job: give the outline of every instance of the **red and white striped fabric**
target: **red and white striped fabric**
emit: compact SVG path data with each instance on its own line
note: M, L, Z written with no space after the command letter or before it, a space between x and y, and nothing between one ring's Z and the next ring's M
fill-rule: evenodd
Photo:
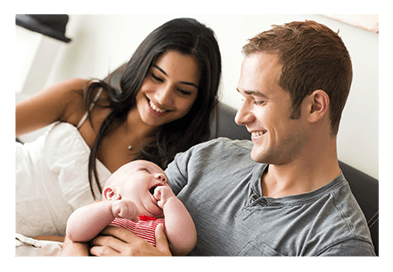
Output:
M141 215L140 217L139 215L140 221L136 223L128 219L119 218L115 218L110 224L111 225L122 227L132 232L137 235L137 236L146 240L154 246L156 246L155 239L155 230L158 224L164 224L165 227L165 222L164 218L156 218L143 215Z

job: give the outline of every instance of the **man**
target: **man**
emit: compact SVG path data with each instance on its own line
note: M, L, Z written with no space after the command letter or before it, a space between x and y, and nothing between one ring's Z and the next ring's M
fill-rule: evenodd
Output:
M245 56L237 89L244 99L235 119L239 125L245 125L251 134L252 142L220 139L198 145L177 156L166 172L173 190L186 206L196 225L199 240L191 255L262 256L304 256L375 255L365 218L339 168L336 149L337 134L342 111L348 95L352 79L352 67L349 53L339 36L327 27L312 21L288 23L282 26L277 26L254 37L242 48ZM93 241L91 251L94 255L119 254L158 254L157 250L143 246L138 240L136 245L122 244L115 238L102 236ZM107 229L106 234L133 243L134 237L125 237L121 230ZM163 243L157 242L159 250L166 247Z

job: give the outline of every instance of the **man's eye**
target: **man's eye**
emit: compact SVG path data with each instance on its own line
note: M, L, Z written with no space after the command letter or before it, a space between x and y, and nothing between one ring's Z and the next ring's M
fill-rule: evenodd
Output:
M266 101L254 101L255 106L256 105L260 105L264 103Z

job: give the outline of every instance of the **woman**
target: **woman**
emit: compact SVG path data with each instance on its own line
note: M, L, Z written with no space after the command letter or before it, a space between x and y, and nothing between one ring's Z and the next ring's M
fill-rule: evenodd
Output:
M101 187L112 172L129 161L140 159L150 160L164 168L177 152L186 150L191 146L208 139L210 132L210 117L217 103L217 92L221 74L221 59L218 45L212 30L193 19L176 19L166 23L155 30L141 43L126 66L120 81L120 90L103 81L89 81L82 79L73 79L62 82L48 88L16 106L16 132L17 136L54 123L46 134L31 144L17 144L16 157L16 232L26 236L47 235L64 236L67 218L74 210L100 197Z

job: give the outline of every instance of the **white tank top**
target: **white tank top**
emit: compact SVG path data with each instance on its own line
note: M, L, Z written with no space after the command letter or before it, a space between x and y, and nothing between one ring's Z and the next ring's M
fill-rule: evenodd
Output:
M38 235L55 235L64 236L68 218L75 209L88 204L94 201L90 189L88 178L88 164L90 149L80 134L77 128L69 123L57 122L50 126L46 133L33 142L24 144L16 143L16 159L15 163L16 173L16 232L30 237ZM111 173L98 159L95 163L102 188ZM98 200L101 196L93 179L93 188ZM91 109L100 95L100 90L92 104ZM87 116L81 119L80 126L85 121Z

